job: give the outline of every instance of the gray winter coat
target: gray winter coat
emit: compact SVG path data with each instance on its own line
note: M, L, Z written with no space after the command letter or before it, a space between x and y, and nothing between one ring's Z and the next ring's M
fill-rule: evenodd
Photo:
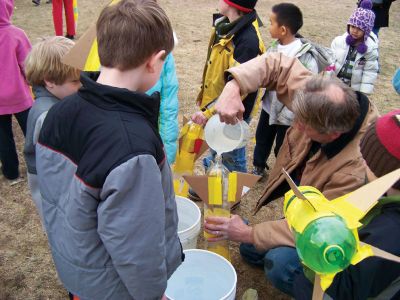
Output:
M28 116L27 125L27 131L25 139L24 154L28 171L28 173L33 174L37 174L36 167L35 146L38 140L40 131L44 120L48 111L52 106L60 101L59 99L50 93L47 89L42 86L34 86L33 91L35 95L35 100L31 109Z
M171 173L157 128L160 101L159 95L149 96L123 89L102 85L96 82L99 73L81 75L82 87L78 93L64 99L50 109L43 124L36 149L37 167L40 189L43 200L43 216L51 250L57 272L66 289L83 300L117 299L160 299L166 288L167 280L180 264L183 257L181 245L177 233L178 218Z
M377 37L372 31L366 42L368 49L364 54L357 53L353 68L350 87L356 91L359 91L366 94L371 94L373 91L375 82L378 76L379 69L378 56L379 58L378 48L379 42ZM349 49L349 45L347 45L346 40L348 34L347 32L342 35L335 38L332 42L331 47L335 55L335 71L336 75L339 73L345 62Z
M27 131L25 139L24 153L27 169L28 184L31 194L39 215L43 225L42 199L40 194L39 185L37 177L35 148L39 137L40 130L49 109L54 105L60 101L58 98L53 95L43 86L34 86L33 91L35 95L35 100L28 116L27 125Z

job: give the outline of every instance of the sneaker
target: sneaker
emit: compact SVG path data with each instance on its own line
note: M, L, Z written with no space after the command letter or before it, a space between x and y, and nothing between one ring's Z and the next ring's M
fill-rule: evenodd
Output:
M32 2L35 6L39 6L40 4L40 0L32 0Z
M22 177L18 177L18 178L11 180L9 180L9 185L12 186L16 185L25 181L26 180Z
M192 188L189 188L188 195L189 199L193 200L194 201L201 201L201 199L197 194Z
M248 289L244 292L244 293L242 297L242 300L257 300L259 299L258 295L257 290L250 288Z
M263 175L264 177L266 173L265 168L256 166L255 165L252 171L252 174L263 177Z
M65 37L71 40L74 40L75 39L74 35L67 35L69 34L65 35Z
M0 170L2 175L3 173L3 175L7 180L11 181L15 180L19 178L19 171L15 172L17 173L12 174L5 172L3 165L0 164Z

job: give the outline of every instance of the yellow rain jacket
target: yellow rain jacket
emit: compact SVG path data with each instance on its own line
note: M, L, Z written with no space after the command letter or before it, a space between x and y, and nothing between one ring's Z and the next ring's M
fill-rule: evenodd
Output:
M196 101L201 109L205 108L219 96L225 85L224 71L228 69L245 62L258 56L265 52L265 47L259 31L259 25L256 10L243 16L235 22L232 25L228 32L224 35L218 34L217 31L221 24L229 25L227 17L221 17L215 20L209 44L207 58L203 73L203 77L201 89ZM258 92L247 95L243 102L245 109L244 119L248 119L253 109L255 102L259 102L263 93L259 89Z

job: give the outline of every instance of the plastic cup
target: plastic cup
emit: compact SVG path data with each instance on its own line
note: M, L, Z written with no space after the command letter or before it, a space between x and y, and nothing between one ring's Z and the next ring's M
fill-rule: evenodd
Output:
M244 147L249 141L251 137L249 125L244 121L240 121L233 125L228 124L221 122L218 115L214 115L214 116L210 118L205 127L204 132L206 141L209 147L215 151L220 154L232 151L232 150Z

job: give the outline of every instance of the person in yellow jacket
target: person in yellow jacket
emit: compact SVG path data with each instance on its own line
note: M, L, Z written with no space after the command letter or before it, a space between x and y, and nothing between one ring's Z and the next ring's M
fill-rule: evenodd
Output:
M259 28L259 21L255 7L257 0L219 0L218 6L219 14L214 14L214 21L208 51L207 59L204 69L201 89L196 102L202 111L211 107L222 91L225 84L224 72L231 67L238 65L258 56L265 52L265 47L260 35ZM237 171L246 172L246 162L245 147L223 155L223 162L230 171ZM254 105L262 96L260 90L253 93L248 94L243 102L245 108L244 119L249 121ZM205 124L207 120L199 111L192 116L192 120L199 124ZM216 154L212 151L211 155L203 160L203 164L207 168Z

